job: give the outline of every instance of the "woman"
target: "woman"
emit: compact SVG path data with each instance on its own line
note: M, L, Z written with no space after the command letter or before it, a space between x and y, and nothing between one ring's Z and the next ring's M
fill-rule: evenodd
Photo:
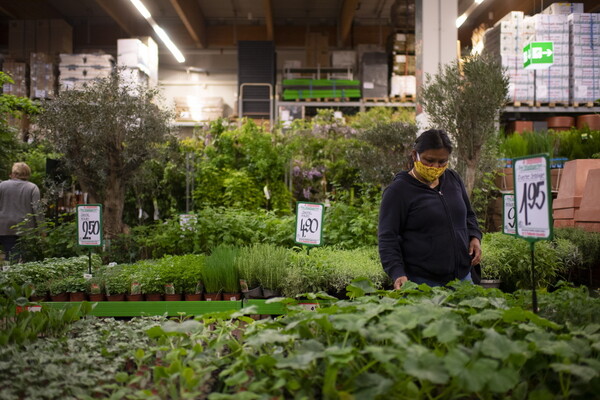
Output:
M27 181L31 175L31 168L26 164L21 162L13 164L10 179L6 181L0 182L0 244L4 246L5 260L10 261L17 261L20 255L14 253L13 249L18 239L17 232L13 227L22 222L29 217L26 227L36 227L36 215L40 215L38 211L40 199L40 191L36 184Z
M442 286L455 279L471 281L471 267L479 263L481 256L481 248L480 244L482 235L461 179L456 172L447 168L452 146L450 139L443 130L428 130L419 136L411 153L413 166L410 170L398 173L393 181L384 192L380 210L378 235L380 256L383 267L394 283L394 289L400 289L404 283L410 280L418 284L425 283L431 286Z

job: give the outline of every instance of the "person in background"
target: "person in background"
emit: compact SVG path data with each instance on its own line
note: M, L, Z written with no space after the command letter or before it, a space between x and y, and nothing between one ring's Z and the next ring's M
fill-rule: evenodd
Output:
M393 181L384 192L380 209L378 236L379 253L383 268L393 281L394 289L399 289L409 280L418 284L425 283L431 286L442 286L455 279L471 281L471 269L480 262L481 254L481 241L482 235L462 181L456 172L447 168L453 145L445 131L432 129L424 132L418 137L411 152L412 166L411 170L398 173Z
M18 261L21 255L14 251L18 238L17 232L13 227L27 219L26 227L30 228L35 227L40 203L40 193L39 188L35 184L28 181L31 175L31 169L27 164L20 162L13 164L10 179L5 181L0 182L0 244L2 245L6 260L10 262Z

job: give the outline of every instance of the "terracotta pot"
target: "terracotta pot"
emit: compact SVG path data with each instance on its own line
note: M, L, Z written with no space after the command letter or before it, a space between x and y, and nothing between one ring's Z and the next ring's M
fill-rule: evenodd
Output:
M69 301L69 293L61 293L59 294L50 296L52 301L55 302L65 302Z
M204 299L202 299L202 295L201 293L199 294L185 294L185 301L200 301Z
M107 301L125 301L125 294L115 294L111 295L107 295L106 297Z
M547 118L547 122L548 128L557 131L564 130L568 130L575 125L575 118L567 116L556 116Z
M165 294L164 297L165 301L182 301L182 295L180 294Z
M222 293L220 292L218 293L204 293L204 297L206 301L218 301L222 300Z
M105 295L102 293L93 293L95 294L90 294L88 295L89 299L90 302L94 302L105 301Z
M148 293L150 294L145 294L145 297L146 301L163 301L162 294L158 293Z
M237 301L241 299L241 297L239 293L224 293L222 294L223 300L230 301Z
M72 302L78 302L85 301L86 299L86 294L83 292L71 292L73 293L69 293L69 301Z
M143 294L127 294L126 297L127 301L143 301L144 299L144 298Z
M43 295L44 296L37 295L33 295L31 296L30 297L30 301L33 302L38 302L45 301L47 300L47 296Z
M591 130L600 130L600 114L587 114L585 115L581 115L577 117L577 128L582 129L587 126Z

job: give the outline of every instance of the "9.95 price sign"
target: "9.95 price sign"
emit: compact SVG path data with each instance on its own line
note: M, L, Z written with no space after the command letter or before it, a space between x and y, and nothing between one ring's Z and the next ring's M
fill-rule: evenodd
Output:
M78 244L81 246L93 247L98 246L102 246L102 206L98 204L77 205L78 240Z
M322 229L323 213L324 207L322 203L297 202L296 227L296 234L295 239L296 243L303 244L309 246L320 246L322 243Z
M518 158L513 161L514 169L514 183L515 193L514 204L516 220L516 230L517 236L531 240L546 240L551 239L553 222L551 217L552 207L552 195L549 182L549 165L547 155L536 155L523 158Z

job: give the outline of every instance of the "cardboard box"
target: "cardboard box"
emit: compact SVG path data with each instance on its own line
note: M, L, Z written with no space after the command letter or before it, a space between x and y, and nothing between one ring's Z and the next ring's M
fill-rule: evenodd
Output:
M551 15L567 15L575 13L583 13L584 11L583 3L577 3L560 2L552 4L542 11L542 14Z

